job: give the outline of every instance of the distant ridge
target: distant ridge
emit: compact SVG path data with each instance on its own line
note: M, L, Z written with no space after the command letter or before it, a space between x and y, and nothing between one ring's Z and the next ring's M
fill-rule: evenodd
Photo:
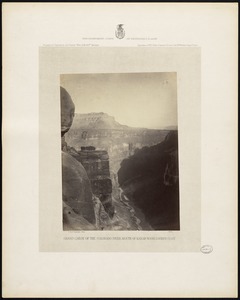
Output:
M164 127L163 129L168 130L176 130L179 128L176 126L166 126L168 127Z
M122 125L116 121L114 117L102 112L98 113L94 113L82 114L76 113L74 118L73 127L74 128L78 128L95 129L93 128L100 129L128 129L129 127L125 125Z
M116 121L114 117L109 115L108 114L103 112L98 112L100 113L89 113L85 114L75 113L74 121L72 127L74 129L80 128L83 129L107 129L128 130L136 130L138 129L145 130L148 128L136 127L132 127L125 125L123 125ZM147 129L150 130L177 130L177 126L169 126L159 129Z

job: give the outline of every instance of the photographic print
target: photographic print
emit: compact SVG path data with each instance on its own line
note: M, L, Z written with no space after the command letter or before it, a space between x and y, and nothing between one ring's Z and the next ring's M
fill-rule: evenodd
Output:
M237 191L236 187L237 119L237 71L238 11L235 3L192 4L188 3L122 3L116 4L76 3L3 3L3 194L2 209L3 227L2 250L3 298L174 298L212 298L237 297Z
M177 104L177 72L151 72L149 73L64 74L60 75L61 138L62 166L63 231L77 230L130 230L134 231L175 230L180 230L179 199L178 135Z
M40 201L40 251L99 251L156 252L201 251L201 203L200 116L200 82L200 48L196 47L174 48L102 47L85 48L81 47L41 47L40 52L40 115Z

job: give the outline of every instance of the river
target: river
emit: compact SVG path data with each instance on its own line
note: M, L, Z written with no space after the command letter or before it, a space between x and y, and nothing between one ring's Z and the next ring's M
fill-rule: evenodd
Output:
M113 204L115 208L115 214L112 220L111 221L111 230L134 230L138 231L143 230L152 230L151 226L146 222L144 215L139 208L137 208L131 200L125 195L123 190L120 187L116 188L113 194Z

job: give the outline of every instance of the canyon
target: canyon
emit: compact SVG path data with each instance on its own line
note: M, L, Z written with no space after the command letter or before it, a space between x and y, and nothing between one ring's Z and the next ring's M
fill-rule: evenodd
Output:
M91 113L87 114L76 114L71 128L64 138L63 148L82 164L88 175L91 185L92 191L100 200L111 221L111 230L179 230L179 207L178 164L178 149L177 130L173 130L168 128L158 129L135 128L120 124L112 117L104 113Z
M135 128L120 124L112 117L105 113L91 113L87 114L75 114L74 120L71 128L65 136L65 139L68 145L74 148L78 151L81 151L81 147L93 146L98 150L106 150L110 159L110 171L112 179L115 180L115 176L120 167L120 164L123 159L133 155L135 151L145 146L150 146L162 142L165 138L169 131L168 129L161 130L141 128Z

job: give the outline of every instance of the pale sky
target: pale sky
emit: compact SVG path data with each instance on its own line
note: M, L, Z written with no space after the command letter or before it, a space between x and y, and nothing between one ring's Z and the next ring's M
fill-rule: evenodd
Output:
M165 73L152 73L100 74L65 74L60 77L61 86L65 88L70 94L75 105L75 113L103 112L115 117L115 120L121 124L135 127L152 128L156 129L169 126L177 126L177 77L176 73Z

